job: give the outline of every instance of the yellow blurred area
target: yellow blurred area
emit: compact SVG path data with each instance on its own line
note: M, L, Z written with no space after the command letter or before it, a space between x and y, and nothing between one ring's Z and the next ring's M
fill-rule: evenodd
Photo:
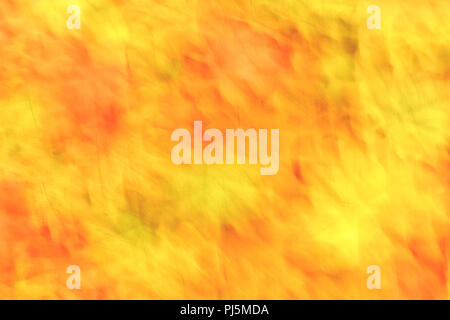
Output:
M2 0L0 4L0 285L0 297L7 299L449 299L450 133L450 1L409 1L217 0L102 0L98 1ZM171 132L178 128L192 129L193 120L202 120L205 128L280 128L280 169L276 176L261 176L257 165L174 165L171 160ZM66 288L66 267L78 264L82 273L81 291ZM381 30L369 30L366 25L368 6L375 4L381 8ZM372 264L381 268L381 290L368 290L366 268ZM78 5L81 10L81 30L66 28L68 5Z

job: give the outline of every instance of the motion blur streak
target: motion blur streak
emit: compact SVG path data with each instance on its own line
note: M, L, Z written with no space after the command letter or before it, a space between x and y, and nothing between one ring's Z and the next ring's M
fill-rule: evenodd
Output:
M207 299L305 299L450 298L449 262L450 252L450 1L350 0L321 1L317 0L100 0L96 1L0 0L0 299L65 299ZM170 158L170 133L177 128L191 128L194 120L203 120L203 128L280 128L280 166L277 176L260 176L258 167L247 165L174 165ZM68 290L66 283L68 265L80 265L82 277L81 290ZM381 290L368 290L366 267L377 264L381 271ZM381 30L367 29L367 8L373 4L381 8ZM81 7L81 30L66 28L68 5Z

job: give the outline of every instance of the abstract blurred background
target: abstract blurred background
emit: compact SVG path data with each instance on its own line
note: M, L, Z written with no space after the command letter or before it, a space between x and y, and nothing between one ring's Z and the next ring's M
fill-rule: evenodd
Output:
M450 1L350 0L96 0L0 0L0 299L448 299L450 295L450 9ZM177 128L192 128L193 120L203 120L203 128L280 128L280 167L277 176L261 176L257 165L174 165L171 160L171 132ZM369 290L366 285L368 265L380 266L382 290ZM66 267L77 264L81 270L81 290L68 290ZM66 27L68 5L81 7L81 30ZM381 29L367 29L368 6L377 5L381 10Z

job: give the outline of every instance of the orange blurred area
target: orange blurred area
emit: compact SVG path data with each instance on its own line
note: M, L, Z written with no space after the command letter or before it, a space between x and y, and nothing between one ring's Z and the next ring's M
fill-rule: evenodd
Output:
M1 0L0 9L0 299L449 299L450 135L450 3L446 1L424 2L378 1L256 0L233 1L151 0L49 1ZM264 177L254 165L175 165L171 160L171 133L178 128L191 129L197 119L207 128L280 129L279 173ZM381 9L381 29L368 29L366 8L375 4ZM67 266L81 267L81 289L67 288ZM373 264L381 269L381 289L369 290L367 268ZM68 29L68 5L80 7L81 29Z

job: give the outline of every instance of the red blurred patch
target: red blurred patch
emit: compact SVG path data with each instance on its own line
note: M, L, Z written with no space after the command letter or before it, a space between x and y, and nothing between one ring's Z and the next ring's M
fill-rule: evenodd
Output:
M10 181L2 181L0 184L0 212L9 216L13 216L17 219L24 218L27 213L26 201L23 192L23 187L18 183Z
M114 65L97 60L90 52L84 41L76 39L61 39L48 35L45 46L32 42L29 50L34 53L34 58L44 62L39 64L34 63L29 66L30 77L41 90L41 100L45 101L46 106L45 111L46 118L44 120L50 132L51 140L59 142L59 148L63 148L65 144L77 141L83 144L94 144L105 151L118 135L122 127L125 110L126 89L129 85L127 75L126 66ZM54 56L57 51L59 56Z
M77 249L83 248L87 242L84 236L85 231L77 221L71 221L61 218L57 230L52 231L45 221L38 222L39 220L31 221L29 217L31 213L26 195L27 184L5 180L0 182L0 243L8 243L8 246L0 246L0 281L8 286L12 286L18 279L30 279L43 273L54 272L55 268L64 272L66 266L73 256ZM56 238L55 233L65 236Z

